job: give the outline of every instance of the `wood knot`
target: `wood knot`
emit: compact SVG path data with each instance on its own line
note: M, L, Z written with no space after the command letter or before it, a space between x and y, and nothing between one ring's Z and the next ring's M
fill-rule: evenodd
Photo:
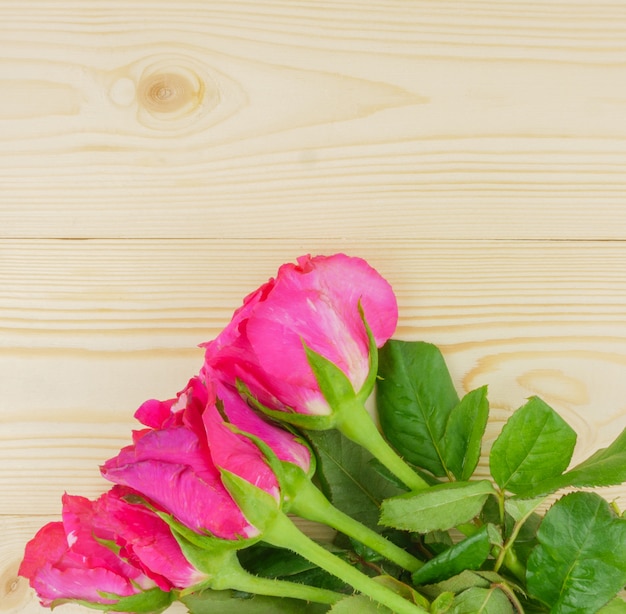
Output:
M27 580L18 576L19 561L6 567L0 575L0 612L12 610L17 607L25 604L29 590Z
M205 122L208 115L212 117L222 101L221 85L214 75L215 71L194 58L178 55L157 57L148 58L127 68L126 76L136 84L134 95L131 99L130 88L126 100L134 99L138 122L148 128L159 131L176 132L197 128ZM124 89L119 87L118 76L118 89L121 93ZM124 97L118 92L120 100Z
M240 84L212 65L207 58L191 56L174 51L169 54L150 55L106 73L103 78L103 85L108 93L108 101L111 105L111 115L124 122L124 128L129 128L144 136L148 134L169 137L195 134L208 129L231 117L247 104L247 96ZM136 126L131 125L132 119L136 119Z
M160 114L178 114L190 112L201 103L204 89L201 82L197 79L191 79L186 75L170 72L151 75L140 82L139 100L149 112Z

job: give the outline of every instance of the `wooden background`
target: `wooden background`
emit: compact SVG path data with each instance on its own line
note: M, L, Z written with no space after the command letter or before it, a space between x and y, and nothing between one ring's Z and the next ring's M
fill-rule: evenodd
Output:
M395 286L400 304L399 338L428 340L442 346L461 392L488 383L493 410L488 436L493 439L512 410L536 393L554 406L579 432L578 460L607 443L626 425L626 1L322 1L0 0L0 614L36 614L44 611L16 571L27 539L44 523L58 516L63 491L95 497L106 488L97 466L128 442L134 409L148 397L168 398L197 370L202 355L195 345L216 335L246 294L275 273L279 265L304 253L346 252L366 258ZM604 492L626 508L625 486ZM88 611L67 605L68 614Z

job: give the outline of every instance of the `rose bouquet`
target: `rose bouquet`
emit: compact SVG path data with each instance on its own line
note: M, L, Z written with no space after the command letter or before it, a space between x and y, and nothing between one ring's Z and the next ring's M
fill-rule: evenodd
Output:
M338 254L304 258L281 267L275 277L247 297L224 330L204 346L206 358L198 371L172 400L144 402L134 415L143 427L133 432L131 443L102 465L101 472L114 486L95 501L65 494L61 520L44 526L27 545L19 574L27 577L45 607L71 602L110 612L159 613L175 601L183 601L190 613L417 613L626 612L626 603L617 595L626 585L626 522L617 506L587 489L626 482L626 433L576 466L570 467L577 434L544 402L535 396L514 412L489 450L490 480L475 477L489 411L485 386L459 398L440 351L432 344L392 340L399 314L392 287L363 260ZM333 543L317 543L300 530L294 516L322 523L335 530ZM366 409L366 401L375 396L379 427Z

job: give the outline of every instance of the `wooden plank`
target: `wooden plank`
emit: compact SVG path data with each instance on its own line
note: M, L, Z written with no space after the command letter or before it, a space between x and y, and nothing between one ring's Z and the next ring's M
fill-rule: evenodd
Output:
M77 3L37 1L27 4L6 0L0 7L0 85L0 235L7 237L288 237L491 238L567 238L620 239L626 237L626 125L623 120L626 80L622 43L626 35L626 9L621 2L416 2L198 2L124 1Z
M280 263L293 259L305 250L300 241L50 241L4 240L0 245L0 397L3 403L0 430L0 484L7 495L0 502L0 514L55 513L63 490L94 496L106 486L98 474L98 465L128 442L134 409L146 398L169 398L198 370L203 356L195 345L216 335L246 294L275 273ZM493 414L488 432L492 440L509 414L531 394L540 394L571 422L580 435L577 459L608 443L626 423L626 245L618 242L424 242L344 241L340 245L330 240L311 242L307 247L316 254L343 251L365 257L392 282L399 299L401 317L396 338L428 340L442 346L460 392L489 383ZM625 496L625 486L610 491L616 496Z
M487 437L493 439L512 410L532 394L539 394L554 406L580 433L576 460L607 444L626 423L626 245L620 242L385 241L283 240L142 241L114 240L69 241L4 239L0 244L0 484L4 495L0 501L0 527L4 536L0 559L0 613L38 614L43 611L24 581L15 576L25 543L48 519L57 518L63 491L94 497L108 487L98 474L98 465L128 442L134 408L147 397L168 397L197 369L201 355L194 345L217 334L246 293L273 275L279 264L309 250L316 254L343 251L365 257L392 282L399 299L401 316L397 338L432 340L443 348L459 391L489 383L492 414ZM601 491L623 505L625 486ZM67 613L86 614L88 610L68 605ZM183 614L184 610L176 605L169 614Z
M39 614L44 611L16 573L24 544L47 519L57 518L63 490L94 497L106 487L97 466L128 441L134 408L147 397L169 397L197 369L202 356L195 344L218 333L246 293L301 253L351 252L369 259L395 286L402 311L397 337L430 340L442 347L460 392L489 383L492 416L480 471L484 474L489 445L512 410L533 393L544 397L578 430L579 443L574 462L609 442L626 423L626 144L624 123L626 6L620 1L477 2L447 1L217 1L119 0L86 2L5 0L0 5L0 482L0 614ZM622 507L626 486L602 491ZM90 611L68 605L67 614Z

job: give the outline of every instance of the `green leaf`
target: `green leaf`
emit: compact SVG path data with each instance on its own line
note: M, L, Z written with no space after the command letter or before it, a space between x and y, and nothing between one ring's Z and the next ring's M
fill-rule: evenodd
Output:
M528 517L545 501L545 497L539 497L531 499L511 498L507 498L505 501L505 511L517 522Z
M369 463L374 470L379 473L389 481L396 485L400 491L405 492L407 488L402 481L393 474L376 458L372 458ZM423 479L427 485L434 485L442 483L439 479L435 478L429 473L422 471L418 468L414 468L419 477Z
M594 612L609 602L626 583L626 520L616 517L605 500L593 493L577 492L564 496L547 511L537 533L538 544L532 552L527 563L527 586L530 593L550 607L553 614L580 614Z
M502 582L504 578L493 572L478 572L466 570L447 580L421 587L420 592L429 598L433 598L444 592L450 592L454 594L458 594L472 587L488 588L494 583Z
M322 604L316 604L294 599L261 596L257 595L245 598L233 591L228 590L218 591L207 590L199 593L195 593L185 596L180 599L188 609L189 614L315 614L323 614L329 611L330 606Z
M430 614L444 614L450 611L454 601L455 597L454 593L448 592L442 592L432 603L430 609Z
M321 588L340 591L344 589L345 584L340 580L299 555L288 550L264 544L256 544L237 553L243 567L252 574L268 578L287 580ZM325 547L341 558L348 560L348 554L344 551L326 544Z
M508 598L502 591L497 588L470 588L459 595L456 599L453 608L449 611L453 614L513 614L514 610Z
M487 398L487 387L485 386L468 393L450 413L444 436L443 454L446 467L459 480L468 480L472 475L480 459L481 445L489 414L489 406Z
M373 578L375 582L384 586L408 601L427 611L430 605L429 601L424 596L420 594L412 587L389 575L379 575Z
M461 541L429 561L412 575L413 582L417 585L441 581L452 577L466 570L478 570L490 554L491 542L487 526L484 526L475 534Z
M600 449L591 456L570 470L559 476L539 483L532 489L532 494L547 494L563 488L572 487L595 487L619 485L626 481L626 428L609 447Z
M622 598L618 597L609 602L607 605L598 610L597 614L626 614L626 602Z
M382 505L380 524L400 529L421 533L438 530L446 530L470 520L479 514L488 496L494 493L492 484L487 479L475 482L453 482L431 487L427 490L416 493L408 493L385 500Z
M490 467L492 476L500 487L516 494L531 492L536 485L546 480L561 475L570 462L576 441L576 433L555 411L539 398L533 397L510 417L492 447L490 455Z
M313 587L334 591L339 593L350 592L353 588L342 580L319 567L315 567L291 576L287 579L294 583L302 584ZM349 560L346 555L345 560Z
M317 477L325 494L335 507L372 529L379 531L378 521L381 502L386 498L405 492L378 472L371 462L372 458L371 454L357 444L351 441L336 430L330 431L310 431L305 434L318 459Z
M331 608L330 612L333 614L355 614L356 611L360 614L394 614L392 610L378 603L363 595L350 596L340 601Z
M410 342L390 340L379 351L379 381L377 387L377 405L381 426L386 437L404 459L429 471L436 476L448 476L445 465L444 438L450 414L460 401L440 351L433 345L421 342Z
M439 530L425 533L422 538L423 543L432 554L437 555L451 547L454 543L448 531Z
M625 428L611 445L596 452L590 457L562 476L568 480L566 486L577 486L581 487L590 486L609 486L621 484L626 480L626 430Z
M256 575L271 578L285 578L306 571L317 568L317 566L306 559L295 553L285 549L260 543L245 549L238 552L238 557L243 567L248 571Z

